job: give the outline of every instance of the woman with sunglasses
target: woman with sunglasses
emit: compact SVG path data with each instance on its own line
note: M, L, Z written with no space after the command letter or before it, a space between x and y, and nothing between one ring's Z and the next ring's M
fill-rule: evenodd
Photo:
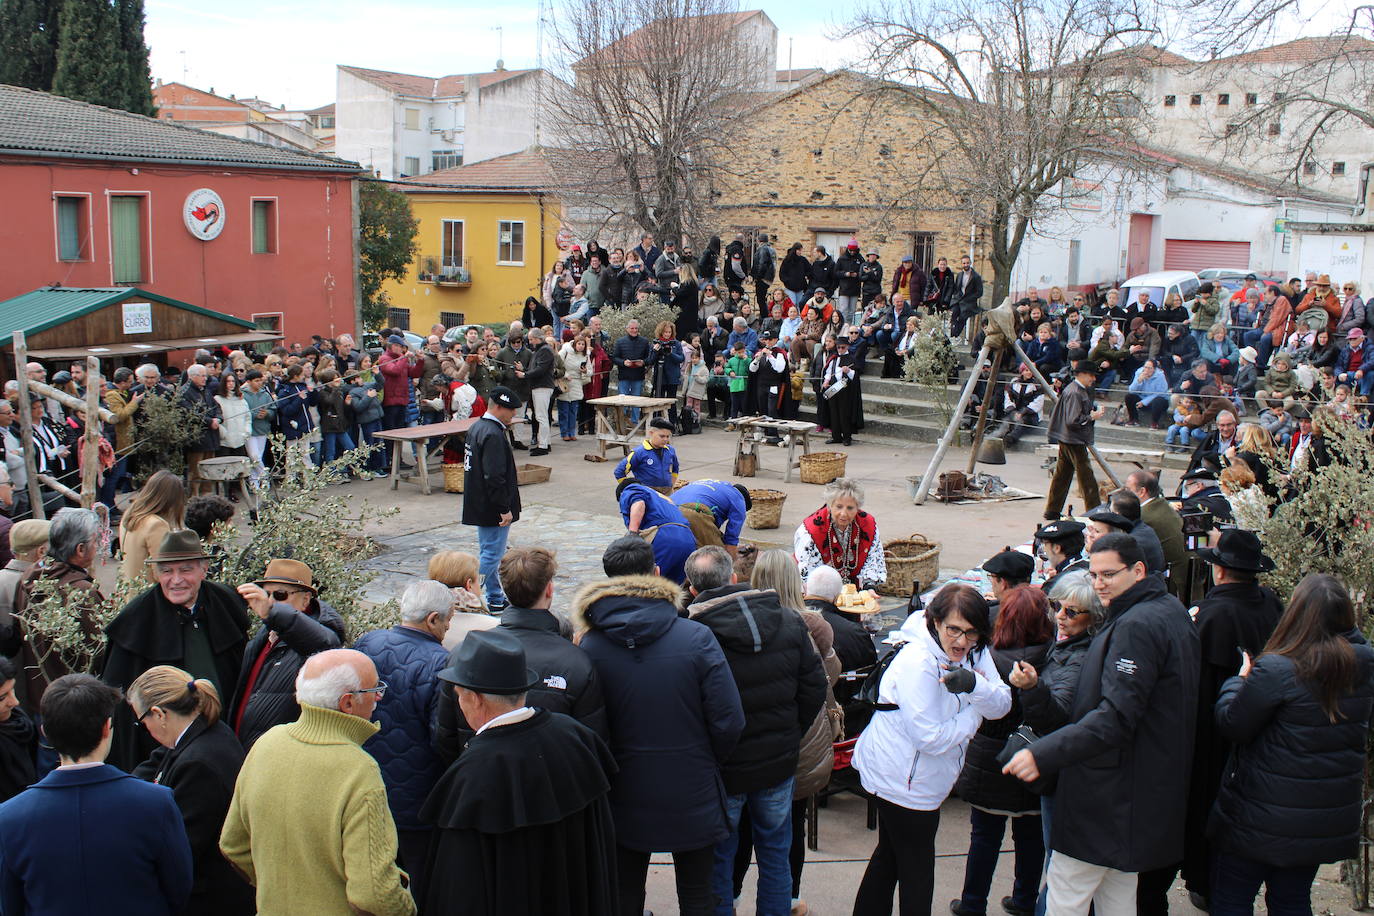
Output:
M958 778L969 742L985 719L998 719L1011 711L1011 691L999 675L990 651L991 623L987 603L977 591L964 585L947 585L932 600L924 614L911 614L898 633L905 641L879 676L878 703L871 721L858 738L852 765L860 772L863 788L877 798L879 838L855 898L854 916L887 916L893 912L893 891L899 891L901 916L929 915L934 891L935 840L941 807Z
M256 912L255 893L219 852L218 842L245 753L231 730L221 719L222 706L218 691L208 679L196 679L179 668L162 665L145 670L127 689L126 698L135 719L160 746L131 775L170 788L183 818L192 853L194 884L186 912L214 916L249 916Z

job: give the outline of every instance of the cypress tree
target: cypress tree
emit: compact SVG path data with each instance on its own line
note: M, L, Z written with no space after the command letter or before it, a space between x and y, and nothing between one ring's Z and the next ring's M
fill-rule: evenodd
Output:
M0 83L47 91L51 88L56 62L57 13L62 0L0 0Z
M114 108L124 108L128 99L125 58L120 54L116 15L108 0L64 0L59 19L59 41L52 90L57 95Z
M145 17L143 0L117 0L116 13L118 19L120 52L124 62L124 77L126 81L126 100L123 107L132 112L149 116L156 116L151 87L152 82L149 60L149 51L144 38Z

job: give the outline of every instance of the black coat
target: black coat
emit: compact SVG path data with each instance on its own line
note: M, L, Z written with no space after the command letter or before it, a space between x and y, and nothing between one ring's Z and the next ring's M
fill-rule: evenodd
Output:
M883 267L879 261L868 262L866 259L860 269L861 290L865 299L870 299L882 291L882 283L884 272Z
M531 347L531 354L530 363L526 371L525 379L530 389L555 388L554 371L556 366L554 350L545 342L535 347Z
M466 525L491 527L499 525L502 513L511 512L512 523L520 518L521 504L514 454L505 426L494 418L483 417L469 429L465 441L465 481L461 522Z
M182 408L198 415L201 433L199 439L193 444L191 451L214 452L218 448L219 440L218 431L212 428L212 420L220 417L219 405L214 398L214 393L209 382L204 387L198 387L188 381L178 393L178 403Z
M295 697L295 679L308 657L319 652L342 647L345 634L345 624L340 614L325 602L315 598L308 613L303 613L284 603L275 603L261 627L242 653L237 689L227 715L245 749L250 749L259 737L274 726L296 721L300 713ZM247 697L249 674L272 633L276 638ZM247 707L238 717L246 698Z
M211 725L202 715L192 722L173 749L160 747L132 772L135 777L170 788L182 815L193 858L194 883L191 897L185 912L189 916L250 916L256 912L255 891L234 869L219 851L219 839L244 757L244 750L223 720Z
M878 658L873 638L863 625L859 617L841 611L832 603L816 598L806 598L806 604L810 609L819 611L832 628L834 649L839 660L843 671L852 671L875 663Z
M833 295L837 286L836 261L827 254L824 258L810 262L810 275L813 288L826 290L827 294Z
M1298 679L1293 663L1287 656L1265 655L1256 661L1248 678L1230 678L1223 687L1215 712L1217 727L1224 738L1235 743L1214 810L1210 832L1217 849L1272 865L1295 866L1334 862L1355 857L1359 847L1365 750L1374 698L1374 653L1367 645L1354 645L1358 676L1354 688L1339 701L1341 720L1332 723L1309 687Z
M428 864L428 888L422 912L460 916L512 916L529 913L544 916L603 916L617 909L616 836L607 795L617 766L606 744L593 732L565 716L538 710L531 718L486 729L440 779L421 811L422 818L435 824Z
M609 737L605 706L596 670L587 654L562 635L557 619L547 610L519 608L511 605L502 612L499 628L518 638L525 652L526 665L540 676L542 682L527 693L526 705L573 717L603 738ZM452 690L444 689L439 694L435 740L436 748L445 764L455 761L473 734L457 704Z
M835 271L837 287L837 295L844 296L856 296L860 295L861 271L864 265L864 259L857 253L851 254L847 251L836 260Z
M36 755L38 743L37 727L31 717L20 707L15 707L6 721L0 723L0 802L6 801L18 794L37 781L36 768Z
M1093 637L1089 631L1048 645L1046 659L1035 686L1018 692L1017 697L1023 712L1023 721L1042 737L1062 727L1071 721L1081 668Z
M983 280L976 270L972 270L966 286L961 292L960 285L962 272L956 270L952 280L951 305L962 309L966 315L971 314L978 308L978 303L983 293Z
M625 270L624 265L616 266L610 264L603 266L601 276L601 289L605 306L623 305L627 302L626 293Z
M928 279L924 299L931 303L945 308L950 304L954 289L954 271L946 267L943 272L937 267L932 270Z
M1053 850L1092 864L1138 873L1176 863L1183 846L1188 777L1193 746L1200 655L1197 631L1183 606L1165 591L1163 580L1150 574L1111 602L1108 619L1093 640L1084 658L1070 724L1035 742L1031 749L1043 775L1060 774L1061 790L1056 795L1051 841Z
M197 677L210 677L222 697L233 697L237 684L240 664L247 639L248 620L246 604L233 588L206 580L202 582L193 619L187 609L172 605L164 596L160 586L153 586L126 605L105 629L108 640L100 677L105 683L123 690L151 666L169 665L187 670L186 634L193 625L205 628L216 668L213 673L191 671ZM128 772L151 755L156 746L144 728L135 722L127 704L119 704L114 715L114 741L108 762Z
M695 850L720 841L728 835L720 767L734 749L746 722L739 695L721 647L707 626L678 616L679 586L657 576L625 576L586 586L577 596L573 614L587 631L580 646L590 656L603 686L613 753L619 769L610 796L619 845L647 852Z
M811 264L799 253L789 251L782 261L779 271L779 277L787 291L802 292L806 290L811 282Z
M710 628L723 649L735 681L745 713L745 728L733 753L725 760L723 775L727 791L733 795L764 789L781 783L795 772L801 738L824 702L827 684L824 671L801 616L780 604L776 591L755 589L747 585L730 585L700 593L688 608L690 616Z
M1001 772L1003 764L997 760L1009 736L1023 723L1024 713L1018 698L1020 691L1012 687L1012 707L1006 715L994 720L984 720L967 747L965 759L956 787L958 796L973 806L992 813L1011 814L1040 813L1040 798L1020 780ZM1041 671L1047 662L1048 644L1037 644L1013 649L992 650L992 659L1004 682L1019 660Z

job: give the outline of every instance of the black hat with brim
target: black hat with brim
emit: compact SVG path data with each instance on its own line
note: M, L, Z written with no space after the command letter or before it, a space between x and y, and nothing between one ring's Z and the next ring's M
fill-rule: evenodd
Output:
M1200 559L1207 563L1231 569L1260 573L1272 571L1275 567L1274 561L1263 553L1261 541L1254 532L1243 529L1226 529L1221 532L1216 547L1198 547L1196 552Z
M438 673L440 680L483 694L512 695L524 693L539 683L541 679L537 672L527 667L524 649L518 638L498 629L471 631L452 652L449 666Z
M1128 533L1134 528L1135 523L1124 516L1111 510L1102 504L1085 513L1085 518L1103 523Z
M1080 360L1074 363L1073 370L1075 374L1086 373L1097 377L1101 375L1100 367L1095 363L1088 360Z
M1076 535L1082 535L1085 528L1084 524L1074 519L1060 519L1043 526L1036 531L1035 538L1039 540L1055 542L1071 538Z
M993 556L982 565L982 569L991 575L1014 581L1029 581L1034 571L1034 559L1026 554L1014 549L1007 549Z

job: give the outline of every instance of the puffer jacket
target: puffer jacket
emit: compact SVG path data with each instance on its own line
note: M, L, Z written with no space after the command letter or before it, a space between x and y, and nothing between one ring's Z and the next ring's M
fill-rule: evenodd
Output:
M1216 706L1216 723L1223 736L1234 744L1209 827L1209 834L1219 849L1275 866L1316 865L1354 857L1359 846L1365 749L1374 697L1374 652L1366 645L1354 645L1357 674L1355 686L1339 703L1341 719L1333 724L1308 686L1298 679L1292 659L1277 654L1259 657L1247 678L1232 677L1223 687Z
M382 420L383 408L381 393L381 387L380 382L366 383L359 379L349 389L354 418L357 424L361 425Z
M966 746L986 718L1001 718L1011 709L1011 692L998 673L988 650L975 650L959 664L977 673L976 685L970 693L952 694L940 681L951 661L929 628L925 614L910 614L899 633L907 641L886 669L879 685L879 701L896 705L897 709L877 711L858 739L852 765L860 772L863 787L871 794L908 809L927 811L938 809L949 794L962 770Z
M1047 648L1046 661L1035 686L1018 692L1018 700L1023 710L1023 721L1042 737L1070 722L1081 666L1093 637L1089 631L1070 638L1055 642Z
M835 273L835 279L838 289L837 295L844 296L856 296L860 295L861 270L864 265L864 259L856 252L852 254L847 251L836 260Z
M720 763L730 756L746 723L739 695L722 650L708 627L678 615L682 592L677 585L656 575L621 576L584 587L573 601L573 626L584 633L579 646L589 655L603 685L612 751L619 768L609 794L618 843L629 849L651 852L699 849L729 836Z
M309 656L325 650L340 648L345 634L345 624L340 614L327 603L315 598L308 612L302 613L282 602L275 603L263 624L245 648L229 720L246 752L264 732L276 725L295 721L300 713L295 697L295 680L300 669ZM248 705L242 710L250 673L269 638L273 638L273 643L246 700Z
M733 753L726 760L722 771L727 791L733 795L769 788L794 775L801 739L825 699L825 673L799 614L780 605L776 591L755 589L747 585L728 585L699 594L688 608L689 616L710 628L724 651L741 698L745 715L745 728Z
M315 427L308 407L317 405L317 393L304 382L282 382L277 391L277 413L278 427L287 441L293 441L308 435Z
M1007 738L1023 723L1024 716L1016 688L1011 688L1012 702L1010 711L998 719L985 719L968 746L965 762L956 785L957 795L975 807L992 813L1009 814L1039 813L1040 798L1021 780L1002 773L1002 764L996 759L1005 746ZM1039 644L1011 649L991 650L992 659L998 672L1005 682L1018 661L1023 661L1040 671L1045 666L1048 654L1048 645Z
M388 803L398 830L410 830L426 828L419 815L420 808L446 767L434 747L434 725L441 686L436 674L447 666L450 658L442 643L427 631L400 625L367 633L356 641L354 648L370 657L376 665L378 676L389 688L377 704L375 718L382 730L362 745L378 762L386 788Z
M833 695L833 687L843 669L834 649L834 636L832 626L819 611L808 610L801 614L826 676L826 692L825 701L802 738L795 777L793 799L798 800L808 798L826 787L832 774L834 763L833 743L843 735L843 713Z

